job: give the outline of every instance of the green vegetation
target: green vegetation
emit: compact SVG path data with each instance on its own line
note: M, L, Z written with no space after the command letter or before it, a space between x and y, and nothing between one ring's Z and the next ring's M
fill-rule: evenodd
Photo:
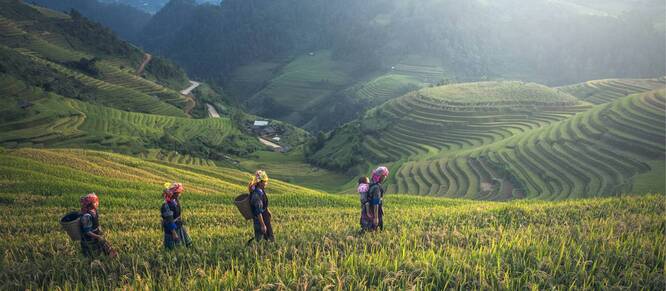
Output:
M53 91L59 94L125 110L175 116L186 116L181 108L186 108L189 101L175 91L134 75L133 71L143 57L142 52L126 43L117 40L114 35L103 28L80 17L66 18L45 16L30 6L14 3L0 3L3 11L0 21L0 38L8 48L2 48L3 62L3 73L12 75L31 85L39 86L48 91ZM171 68L172 74L182 79L183 72ZM52 79L66 79L65 84L52 84ZM16 21L23 21L20 26ZM27 23L26 18L33 19Z
M525 201L505 203L430 198L396 195L386 196L386 231L377 234L357 235L358 205L357 197L324 194L272 180L269 189L277 243L260 247L245 247L245 241L252 235L251 224L243 220L231 202L233 197L244 191L249 174L227 169L160 164L113 154L89 151L20 149L3 151L0 155L0 209L3 214L3 239L0 243L3 254L0 282L1 289L88 289L109 288L152 289L252 289L256 288L317 289L333 288L352 289L619 289L640 287L655 290L664 290L663 272L666 250L664 231L666 200L662 195L554 202ZM56 225L57 218L78 207L79 195L95 190L100 196L101 222L109 240L120 253L119 259L86 260L79 255L78 244L70 241ZM168 181L182 181L186 189L182 202L185 207L184 218L194 240L194 248L166 252L161 248L162 234L156 213L161 203L161 185Z
M600 104L613 101L618 98L632 94L646 92L666 86L666 77L662 77L655 79L614 79L590 81L578 84L561 87L559 89L564 92L572 94L582 100L596 104Z
M389 101L371 110L355 125L350 125L333 133L324 146L308 157L312 162L326 167L337 168L346 168L359 163L360 158L373 162L390 162L410 158L416 159L436 155L442 152L474 147L500 140L571 116L590 107L579 102L572 96L541 85L517 82L484 82L426 88Z
M356 95L358 99L375 104L380 104L393 98L398 97L412 91L420 88L424 86L424 83L413 77L409 76L392 73L380 76L360 85L360 86L356 91Z
M124 152L139 153L151 148L159 148L186 153L200 157L218 159L222 153L246 154L260 147L257 141L240 133L228 118L204 119L192 119L137 113L118 110L48 94L30 87L21 86L20 82L10 79L4 79L1 87L3 96L29 96L34 105L28 109L16 109L10 102L17 102L15 98L9 99L5 111L11 116L18 115L22 117L5 120L1 127L0 141L7 146L41 145L41 146L102 148ZM6 92L8 88L15 92Z
M568 119L522 133L497 142L451 154L444 154L442 159L424 160L405 163L395 174L395 181L391 186L391 191L402 193L438 194L443 196L498 200L521 198L561 199L579 197L607 196L629 193L639 194L653 192L664 193L664 161L666 150L666 90L662 90L627 96L578 114Z
M332 59L331 51L319 51L312 55L308 55L297 57L283 68L262 90L246 101L249 108L263 116L284 120L301 126L311 119L318 109L314 106L333 93L350 85L352 75L355 67L352 63L337 62Z

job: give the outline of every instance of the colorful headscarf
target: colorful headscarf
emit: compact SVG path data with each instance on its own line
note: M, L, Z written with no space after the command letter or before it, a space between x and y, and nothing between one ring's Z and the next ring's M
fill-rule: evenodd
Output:
M94 193L90 193L86 195L85 195L80 198L81 212L82 213L86 213L90 211L91 210L96 210L98 206L99 202L99 200L98 196Z
M257 170L252 178L252 179L248 185L248 189L250 192L254 191L255 186L260 182L264 181L267 185L269 178L266 172L262 170Z
M383 166L381 166L379 167L373 171L372 175L372 179L374 183L379 183L383 177L388 177L389 173L389 169Z
M163 193L164 198L167 203L171 202L174 198L174 194L180 194L184 192L184 188L182 184L174 182L175 183L165 183L164 185L165 189Z

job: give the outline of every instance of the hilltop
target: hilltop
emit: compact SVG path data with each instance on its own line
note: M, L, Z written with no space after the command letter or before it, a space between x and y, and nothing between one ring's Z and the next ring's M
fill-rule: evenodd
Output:
M564 119L590 107L570 95L557 91L542 85L518 82L482 82L421 89L389 101L367 112L362 118L331 134L325 145L310 156L311 161L324 166L344 168L360 161L352 159L353 155L372 162L394 162L414 156L436 154L440 152L472 147L505 138L555 121Z

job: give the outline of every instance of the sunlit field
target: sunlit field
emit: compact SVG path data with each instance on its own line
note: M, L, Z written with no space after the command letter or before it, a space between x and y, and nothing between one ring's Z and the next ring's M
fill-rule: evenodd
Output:
M358 234L358 203L355 195L336 195L321 193L278 182L269 186L277 242L244 246L252 234L251 222L244 221L232 202L232 198L242 191L247 174L235 171L191 166L188 171L118 155L84 151L20 150L3 152L0 161L0 209L5 215L2 221L0 249L3 255L0 276L3 289L78 288L241 289L489 289L578 289L641 288L660 290L665 288L664 272L666 255L666 199L661 195L553 202L526 201L505 203L431 198L389 194L385 200L385 231L377 233ZM112 244L121 254L118 258L85 259L80 253L78 243L70 241L58 224L58 218L77 207L81 189L99 192L101 200L101 224ZM159 181L184 181L187 191L183 198L184 218L194 240L194 248L163 251L159 212L161 201ZM107 160L99 166L87 163Z

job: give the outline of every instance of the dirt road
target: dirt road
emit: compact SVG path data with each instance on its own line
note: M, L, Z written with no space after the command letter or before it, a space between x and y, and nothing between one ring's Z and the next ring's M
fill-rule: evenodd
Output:
M145 68L146 65L151 61L152 57L153 56L145 52L144 56L144 60L136 71L136 75L138 75L140 76L143 72Z

